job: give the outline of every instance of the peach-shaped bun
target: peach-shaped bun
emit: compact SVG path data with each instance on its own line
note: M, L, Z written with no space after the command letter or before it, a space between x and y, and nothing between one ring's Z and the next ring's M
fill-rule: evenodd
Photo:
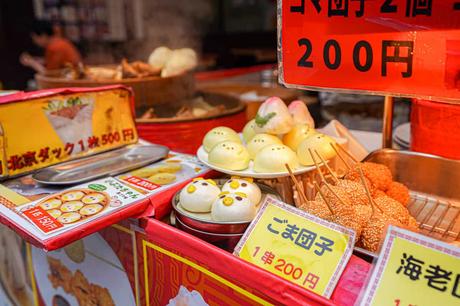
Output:
M311 166L315 164L309 152L309 148L312 152L317 162L321 162L319 158L315 151L319 153L323 159L327 160L332 158L336 156L336 151L332 148L331 143L334 144L336 143L334 139L326 135L318 133L302 141L298 146L297 153L300 163L305 166Z
M278 137L268 134L262 133L254 136L251 140L247 145L247 149L249 153L251 159L254 159L257 153L262 149L267 146L274 144L282 144L282 142Z
M283 143L289 147L294 151L296 151L300 143L307 138L313 135L317 134L316 130L310 127L306 124L298 124L288 133L283 136Z
M196 178L190 183L182 189L179 195L179 201L182 207L187 210L191 212L195 212L199 213L210 212L213 203L217 198L220 193L220 189L215 182L209 179L200 178Z
M274 135L279 135L288 133L294 125L293 119L288 110L288 108L284 102L280 98L276 97L271 97L266 100L259 108L255 120L256 125L254 130L258 133L266 133Z
M212 149L208 156L209 163L213 165L224 169L231 170L245 170L249 165L250 157L248 152L246 148L240 143L227 141L218 144Z
M266 147L261 150L256 156L254 162L254 171L260 173L271 173L286 172L287 170L285 165L288 164L291 169L293 170L299 167L299 162L296 154L288 147L284 145L280 144L275 144Z
M212 205L211 215L212 219L216 221L227 222L249 222L254 218L256 213L256 209L255 204L250 201L246 195L246 194L238 192L236 193L222 192Z
M247 123L244 128L242 132L244 141L247 143L257 134L255 130L255 124L256 126L255 119L253 119Z
M315 124L313 119L306 105L303 101L299 100L297 100L290 103L288 109L293 118L294 124L305 124L314 129L315 125Z
M238 135L235 131L230 128L221 126L211 129L205 136L203 140L203 145L206 152L210 152L216 145L222 142L231 141L238 143L241 143L240 137Z

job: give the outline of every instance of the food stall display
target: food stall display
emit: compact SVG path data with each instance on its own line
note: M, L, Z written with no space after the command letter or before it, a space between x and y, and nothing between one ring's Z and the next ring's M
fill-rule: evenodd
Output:
M51 132L48 138L35 137L38 143L16 142L9 137L1 137L3 147L0 221L28 240L29 245L5 228L0 231L0 247L11 246L0 258L8 268L0 271L0 293L17 304L32 305L381 305L419 305L441 301L443 305L456 305L460 296L459 248L460 226L460 195L454 184L460 177L459 162L431 155L385 149L368 154L340 123L334 122L322 129L317 128L304 102L294 101L288 105L278 97L267 97L248 122L229 122L211 126L192 136L200 145L195 156L171 152L163 146L139 140L134 130L127 139L115 136L122 122L132 128L131 93L122 86L98 89L57 90L0 97L0 108L27 106L30 99L40 99L36 109L25 110L29 118L41 116ZM287 1L278 1L280 83L288 86L305 89L324 89L431 98L455 104L460 96L455 79L458 25L443 16L460 11L457 1ZM74 127L87 139L105 132L126 142L91 148L83 141L79 150L42 164L24 158L44 146L57 147L80 142L57 130L55 117L76 118L81 111L87 120ZM148 69L141 63L123 63L124 75L143 75L158 66L161 72L175 71L179 59L168 66L172 51L160 48L150 56ZM223 108L204 99L169 113L189 119L208 120ZM87 112L93 110L87 96L117 94L125 100L107 106L89 121ZM2 136L21 131L1 112ZM161 108L142 109L142 120L158 119ZM386 96L387 120L391 118L391 96ZM156 148L144 155L135 148ZM123 120L118 120L118 107L123 107ZM14 154L20 154L19 164L12 163ZM171 144L179 141L169 134ZM18 278L12 279L13 271L18 271Z

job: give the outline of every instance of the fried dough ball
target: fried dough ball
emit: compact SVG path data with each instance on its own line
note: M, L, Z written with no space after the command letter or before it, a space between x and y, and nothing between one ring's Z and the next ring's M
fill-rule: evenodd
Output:
M408 221L408 223L406 227L409 230L417 233L420 232L419 225L415 218L411 216L409 216Z
M380 213L375 213L369 220L367 224L363 226L362 232L360 238L358 242L358 246L362 247L367 250L372 252L376 252L379 250L381 243L385 237L387 229L389 225L402 226L400 222Z
M384 197L388 195L383 191L378 189L375 189L374 193L372 195L374 199L376 199L380 197Z
M354 216L358 223L359 223L364 226L368 222L372 215L372 209L370 205L357 205L353 207L354 211Z
M357 183L364 187L362 184L362 181L358 171L357 173L359 175L353 175L349 176L345 175L344 180L356 182ZM372 195L376 190L378 190L367 177L364 177L367 187Z
M351 206L348 206L342 205L337 207L334 211L334 215L332 219L332 222L336 223L345 227L350 228L355 231L356 235L356 240L361 234L363 225L362 225L356 217L355 213L355 209Z
M330 185L329 186L337 195L337 196L333 193L332 193L325 185L321 187L321 191L323 195L324 195L326 199L325 199L335 213L337 208L345 205L351 207L352 203L347 191L342 187ZM324 201L320 193L318 191L315 197L315 201L319 202Z
M364 176L369 179L373 186L378 189L385 191L388 189L392 181L392 176L391 172L388 167L384 165L370 162L365 162L360 164L364 175ZM355 181L360 180L359 164L358 164L346 174L345 179L349 179Z
M298 208L305 211L322 219L326 220L331 221L333 216L327 205L324 201L309 201L306 203L304 203Z
M406 207L410 200L409 190L406 186L398 182L393 181L386 192L387 195L400 203Z
M339 180L339 181L336 186L342 188L347 192L352 204L355 205L369 205L369 200L365 189L361 182L357 182L349 180Z
M374 199L375 204L382 210L385 215L398 221L403 225L407 225L409 221L409 215L410 217L409 211L405 207L395 200L387 196L382 196Z

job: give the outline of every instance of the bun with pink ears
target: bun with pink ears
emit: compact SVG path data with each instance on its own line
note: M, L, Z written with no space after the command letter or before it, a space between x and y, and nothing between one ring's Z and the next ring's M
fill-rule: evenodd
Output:
M307 107L304 102L300 100L297 100L290 103L288 109L289 113L291 114L293 118L294 124L298 125L299 124L305 124L309 126L310 128L314 128L315 124L313 119Z
M288 133L292 129L294 125L293 119L288 110L288 108L284 102L280 98L276 97L270 97L260 106L255 119L255 133L265 133L275 135L279 135Z

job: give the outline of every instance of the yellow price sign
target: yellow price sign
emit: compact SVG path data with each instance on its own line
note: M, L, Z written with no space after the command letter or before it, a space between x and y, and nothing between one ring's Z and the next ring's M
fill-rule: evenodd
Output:
M373 273L371 277L360 305L413 306L434 305L460 305L460 248L442 242L431 238L395 227L390 227Z
M235 249L235 255L300 286L328 298L330 297L352 253L355 237L355 233L350 229L323 220L282 202L268 195L257 215Z

